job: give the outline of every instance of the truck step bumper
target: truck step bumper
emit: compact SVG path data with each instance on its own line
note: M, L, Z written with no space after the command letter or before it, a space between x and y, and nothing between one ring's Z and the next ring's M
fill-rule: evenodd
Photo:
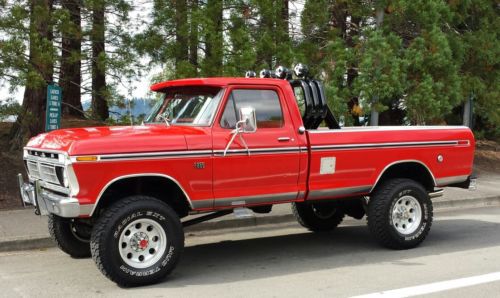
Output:
M83 205L85 208L81 208L79 201L75 198L59 195L42 189L38 180L36 180L34 184L24 182L22 174L18 174L18 179L20 194L24 207L31 205L35 207L35 214L40 215L45 215L54 214L61 217L72 218L88 214L89 205ZM86 214L81 214L82 209L84 210Z

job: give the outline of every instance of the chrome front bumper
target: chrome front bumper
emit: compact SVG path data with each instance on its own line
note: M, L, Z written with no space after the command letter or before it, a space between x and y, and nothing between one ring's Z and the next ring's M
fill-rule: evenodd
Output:
M45 215L54 214L63 217L72 218L81 216L79 200L73 198L59 195L41 188L39 180L36 180L34 184L30 183L25 183L23 179L22 174L18 174L18 180L21 198L24 206L31 205L35 206L35 213L38 215Z

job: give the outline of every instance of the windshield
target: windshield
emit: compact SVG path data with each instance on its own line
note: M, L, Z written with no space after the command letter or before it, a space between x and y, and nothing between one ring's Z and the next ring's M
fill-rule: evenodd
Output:
M219 103L223 94L223 89L215 87L197 86L187 87L167 89L163 98L153 108L151 114L146 118L146 123L163 123L167 120L170 124L183 125L187 125L206 126L210 125L215 114Z

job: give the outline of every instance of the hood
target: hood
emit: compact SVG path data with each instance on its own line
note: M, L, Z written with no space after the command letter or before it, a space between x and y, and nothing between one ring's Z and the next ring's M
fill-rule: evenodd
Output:
M121 126L63 129L41 134L33 138L28 142L27 147L35 149L47 149L68 152L69 155L106 154L112 154L142 152L169 151L187 150L185 134L203 134L203 131L196 127L180 126L172 126L168 127L162 124L160 125Z

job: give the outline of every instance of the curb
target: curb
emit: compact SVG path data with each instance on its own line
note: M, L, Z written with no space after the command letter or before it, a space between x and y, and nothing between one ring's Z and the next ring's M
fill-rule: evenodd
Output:
M31 236L27 237L20 237L16 239L8 239L5 241L2 240L0 243L0 252L5 252L25 250L41 249L46 248L55 247L56 245L50 237L46 236Z
M245 218L240 219L236 218L212 222L208 221L185 229L185 233L208 231L254 227L272 224L281 224L295 222L295 217L291 214L268 216ZM4 252L24 250L41 249L57 246L48 235L41 235L39 236L20 237L13 239L8 239L0 241L0 252ZM468 208L496 206L500 206L500 196L494 196L482 198L457 200L437 201L433 201L434 209L440 209L444 210L449 209Z

